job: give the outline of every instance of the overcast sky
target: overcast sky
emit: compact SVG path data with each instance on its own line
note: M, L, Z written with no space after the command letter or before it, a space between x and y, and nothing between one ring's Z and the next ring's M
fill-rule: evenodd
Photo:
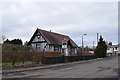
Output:
M7 2L5 3L1 3L2 7L2 35L4 35L9 39L19 38L23 40L23 42L25 41L29 41L31 37L37 28L43 29L46 30L63 34L70 36L79 46L81 46L81 42L82 34L86 34L88 35L84 36L84 45L93 46L93 40L96 45L96 37L97 33L98 33L103 36L104 40L113 42L113 44L117 44L118 42L118 3L116 2L71 2L73 3L65 2L58 3L50 2L25 2L27 3L21 2Z

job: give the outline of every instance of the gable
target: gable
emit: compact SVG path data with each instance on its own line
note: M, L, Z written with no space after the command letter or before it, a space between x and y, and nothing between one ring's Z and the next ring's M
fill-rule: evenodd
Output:
M45 41L45 40L42 35L38 32L34 37L32 42L36 42Z
M28 45L31 45L31 43L44 42L46 42L45 38L43 36L38 30L38 28L33 35L28 43Z

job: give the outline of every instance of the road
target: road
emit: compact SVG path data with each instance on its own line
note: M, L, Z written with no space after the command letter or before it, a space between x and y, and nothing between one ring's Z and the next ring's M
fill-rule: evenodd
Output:
M35 70L22 72L11 73L7 74L3 74L3 78L117 78L118 76L118 57L110 57L108 58L95 60L87 61L83 63L79 62L78 63L74 63L63 66L56 67L44 69Z

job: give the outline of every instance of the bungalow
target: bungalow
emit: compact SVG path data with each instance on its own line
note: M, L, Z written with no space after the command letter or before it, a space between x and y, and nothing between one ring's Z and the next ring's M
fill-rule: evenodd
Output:
M40 29L37 29L33 35L28 43L28 45L31 45L33 49L33 50L38 51L58 51L64 53L65 56L69 56L72 55L77 54L77 51L78 45L68 36L53 32Z

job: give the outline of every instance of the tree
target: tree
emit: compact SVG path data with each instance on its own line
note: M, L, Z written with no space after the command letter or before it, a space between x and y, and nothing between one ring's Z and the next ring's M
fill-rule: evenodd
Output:
M12 42L10 43L18 45L22 45L22 40L20 39L15 39L10 41Z
M31 57L30 48L29 46L20 46L19 53L20 58L22 58L19 60L23 62L23 65L25 61L29 61L32 56Z
M107 43L110 45L112 45L112 42Z
M23 62L24 65L24 62L32 60L32 55L33 57L32 53L33 54L31 50L30 52L30 47L28 46L19 45L9 44L5 43L7 44L3 44L2 47L2 62L11 62L13 66L14 65L15 65L16 62Z
M3 44L2 47L2 61L5 62L11 62L13 66L15 64L16 60L17 60L19 55L17 54L18 52L18 47L19 49L18 45L8 44Z
M28 45L28 41L25 41L24 44L24 46L27 46Z
M105 41L103 41L103 39L101 35L100 34L100 38L97 46L95 50L95 53L98 58L101 58L106 57L107 46Z
M10 40L8 39L5 41L3 42L6 43L10 44Z
M22 45L23 44L21 39L14 39L10 41L8 38L5 42L4 40L4 43L17 45Z

